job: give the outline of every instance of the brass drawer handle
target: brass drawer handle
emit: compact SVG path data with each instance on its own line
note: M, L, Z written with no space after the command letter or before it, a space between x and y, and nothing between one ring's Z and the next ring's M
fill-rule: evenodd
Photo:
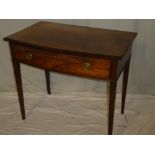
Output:
M32 53L28 52L27 54L26 52L26 59L28 60L32 60L32 56L33 58Z
M83 64L83 67L85 71L89 71L91 68L91 64L88 62L87 62Z

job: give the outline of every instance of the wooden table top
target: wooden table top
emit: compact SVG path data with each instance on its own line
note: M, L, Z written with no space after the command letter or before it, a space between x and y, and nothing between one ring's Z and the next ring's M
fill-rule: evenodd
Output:
M138 33L113 30L94 28L86 27L61 24L49 22L39 22L23 30L13 34L5 38L4 39L8 41L12 41L28 45L34 46L38 48L50 50L55 50L58 52L87 55L102 56L109 58L114 58L118 59L122 58L125 53L128 49L132 43L137 34Z

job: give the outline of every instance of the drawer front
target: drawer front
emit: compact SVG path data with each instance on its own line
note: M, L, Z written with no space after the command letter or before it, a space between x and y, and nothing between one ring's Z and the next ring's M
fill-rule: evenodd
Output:
M37 49L25 46L17 45L15 45L14 51L14 55L16 59L23 63L37 67L44 69L48 69L52 71L69 74L73 75L77 75L81 76L88 77L103 79L107 79L109 78L110 66L110 60L107 60L99 58L89 58L78 56L71 55L59 53L57 53L49 51Z

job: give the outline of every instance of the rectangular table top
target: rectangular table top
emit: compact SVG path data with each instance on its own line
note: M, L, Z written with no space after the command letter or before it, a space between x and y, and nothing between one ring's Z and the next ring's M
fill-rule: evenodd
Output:
M39 22L25 29L11 35L5 38L4 39L8 41L11 41L24 44L33 46L38 48L50 50L54 50L58 52L70 53L74 54L101 56L109 58L119 59L123 57L125 53L128 49L132 43L137 34L138 33L132 32L121 31L115 30L111 30L98 28L94 28L78 26L62 24L49 22Z

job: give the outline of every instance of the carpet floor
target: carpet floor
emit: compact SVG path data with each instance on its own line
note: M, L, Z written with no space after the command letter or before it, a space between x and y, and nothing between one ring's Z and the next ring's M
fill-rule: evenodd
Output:
M106 94L95 94L91 92L85 93L79 93L63 94L59 94L55 93L51 95L41 93L35 94L24 93L25 98L26 120L22 121L20 114L19 105L16 93L0 93L0 134L3 135L107 135L107 111L108 107L107 96ZM155 96L145 95L140 94L138 95L127 94L126 104L125 115L120 115L121 95L117 93L115 112L114 127L113 134L118 135L151 135L155 134Z

